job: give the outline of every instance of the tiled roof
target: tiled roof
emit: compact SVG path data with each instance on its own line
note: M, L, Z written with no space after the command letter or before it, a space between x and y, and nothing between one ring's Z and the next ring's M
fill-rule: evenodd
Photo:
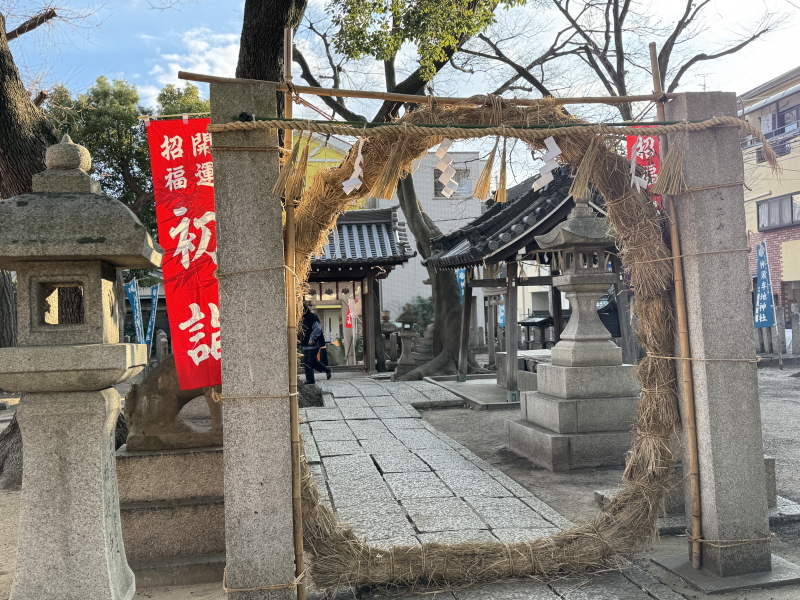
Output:
M568 190L571 184L570 167L564 166L552 172L555 180L535 192L531 187L532 179L509 189L508 201L504 203L495 203L483 214L461 229L433 239L433 253L425 263L439 269L453 269L485 263L495 263L506 260L524 249L530 250L536 247L534 236L546 233L565 217L574 204ZM599 197L592 202L600 203Z
M329 236L329 243L324 247L322 255L312 258L312 269L345 266L395 265L403 263L416 254L409 245L404 223L398 221L397 207L383 209L349 210L339 216L336 226Z

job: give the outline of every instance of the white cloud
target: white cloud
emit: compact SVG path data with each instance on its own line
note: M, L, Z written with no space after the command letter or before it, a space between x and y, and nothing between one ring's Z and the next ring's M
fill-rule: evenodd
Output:
M161 87L170 83L183 87L186 83L177 77L179 70L220 76L233 77L238 59L239 45L239 35L215 33L206 27L192 29L176 35L169 39L161 39L162 43L172 41L177 48L176 52L160 54L149 72L152 84L140 86L139 90L144 104L148 106L154 106L156 97ZM140 36L146 43L151 41Z

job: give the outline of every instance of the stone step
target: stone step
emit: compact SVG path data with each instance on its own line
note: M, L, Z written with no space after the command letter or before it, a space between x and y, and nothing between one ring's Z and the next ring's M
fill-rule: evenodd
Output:
M128 562L135 575L137 588L145 588L222 582L226 560L225 553L213 555L155 559Z
M583 468L624 465L625 455L631 444L631 430L564 434L554 432L524 420L505 421L509 449L516 454L526 457L534 463L551 471L565 471Z
M221 554L225 552L225 522L224 499L220 497L143 502L130 502L120 503L120 513L124 545L127 557L131 561L137 561Z
M116 453L117 475L120 502L148 502L224 496L223 467L223 451L221 447L142 452L127 452L123 445Z
M562 434L628 430L632 427L636 413L638 400L638 396L573 399L565 399L552 396L539 392L522 392L521 397L521 418L546 429Z

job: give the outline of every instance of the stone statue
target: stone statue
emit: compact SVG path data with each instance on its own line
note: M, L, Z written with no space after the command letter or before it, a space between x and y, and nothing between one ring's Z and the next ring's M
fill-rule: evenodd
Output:
M170 354L161 363L148 373L140 384L133 384L125 399L125 417L129 430L126 451L149 451L188 448L221 446L223 441L221 404L213 400L212 391L219 393L221 387L190 390L181 390L179 386L174 356ZM211 429L201 428L185 420L179 416L180 411L188 402L201 395L205 396L211 415L212 424Z

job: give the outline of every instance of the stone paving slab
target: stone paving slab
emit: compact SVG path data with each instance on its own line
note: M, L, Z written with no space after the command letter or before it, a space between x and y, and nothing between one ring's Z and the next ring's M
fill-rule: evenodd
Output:
M356 507L364 505L371 502L384 502L393 501L394 498L389 488L382 484L378 485L357 486L345 485L332 485L329 480L328 484L334 504L337 510L346 507Z
M421 419L403 418L382 418L381 421L390 431L398 429L424 429L424 423Z
M390 432L381 420L377 419L373 420L357 420L347 421L346 424L358 439L366 439L375 435L379 435Z
M369 408L370 405L368 404L367 400L362 397L349 397L347 398L339 398L335 399L335 405L341 409L344 408Z
M343 407L339 406L340 410L344 418L348 420L373 420L378 417L371 407Z
M453 491L455 495L460 497L475 496L494 497L496 498L513 496L513 494L500 484L488 474L482 471L471 469L465 470L439 470L435 472L447 486Z
M384 437L380 437L360 440L360 443L365 452L372 454L381 452L398 451L406 450L406 448L398 439L393 436L388 436Z
M338 408L326 408L309 408L303 409L303 419L305 422L324 421L341 421L343 418Z
M478 470L478 467L464 458L455 450L448 448L443 449L439 448L435 449L419 449L414 452L420 458L432 469L437 471L444 470Z
M378 473L376 466L369 456L361 453L356 455L327 457L323 460L323 464L327 473L331 476L351 474L355 474L370 475Z
M405 446L402 452L384 452L374 453L372 456L380 469L384 473L404 473L426 471L431 471L430 467L415 454L405 449Z
M487 529L486 525L467 503L455 497L447 498L415 498L402 500L401 502L418 531L422 533L451 530L466 530Z
M464 498L481 518L492 528L540 528L549 527L551 524L518 498L490 498L473 496Z
M384 475L384 479L393 492L396 498L400 500L412 498L429 498L452 497L453 493L434 472L424 472L388 473Z
M367 502L361 505L341 508L338 512L339 517L343 522L353 524L355 534L366 541L375 540L382 540L394 538L411 538L416 534L401 507L395 501L389 502Z
M315 427L313 429L313 435L317 443L335 441L356 441L357 438L350 428L343 422L328 422L344 425L344 427L321 428Z
M398 439L410 449L452 449L447 444L427 430L415 430L411 429L405 430L400 429L393 432Z
M317 443L319 452L322 457L346 455L352 454L363 453L364 451L360 444L354 439L350 441L321 441Z
M313 437L309 434L309 436L304 438L303 448L307 463L310 465L319 464L321 461L321 457L319 453L315 442Z
M373 397L365 398L365 400L371 407L382 406L394 405L397 400L389 395L384 396L377 396Z

